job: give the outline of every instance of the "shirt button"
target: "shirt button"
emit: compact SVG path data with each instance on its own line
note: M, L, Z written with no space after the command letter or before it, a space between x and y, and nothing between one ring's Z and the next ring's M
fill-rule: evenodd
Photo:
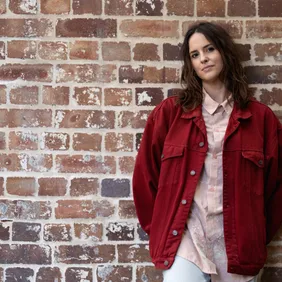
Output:
M200 142L199 145L201 147L205 146L204 145L204 142Z
M190 173L190 175L194 176L196 173L194 170L191 170Z
M186 203L188 202L184 199L180 202L184 205L188 204Z
M173 230L172 234L175 236L179 235L178 234L177 230Z
M166 260L165 262L164 260L164 265L167 266L168 266L169 262Z

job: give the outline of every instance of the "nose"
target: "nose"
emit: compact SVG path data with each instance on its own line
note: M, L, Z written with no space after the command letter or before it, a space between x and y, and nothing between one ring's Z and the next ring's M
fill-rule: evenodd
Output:
M205 63L208 62L208 58L205 53L201 53L200 56L201 63Z

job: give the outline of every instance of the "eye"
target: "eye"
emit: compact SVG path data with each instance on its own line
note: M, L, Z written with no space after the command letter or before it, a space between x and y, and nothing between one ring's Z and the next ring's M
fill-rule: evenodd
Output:
M207 49L208 52L212 52L216 49L212 46L209 46Z
M198 55L198 53L194 53L192 54L191 55L192 60L193 59L197 57Z

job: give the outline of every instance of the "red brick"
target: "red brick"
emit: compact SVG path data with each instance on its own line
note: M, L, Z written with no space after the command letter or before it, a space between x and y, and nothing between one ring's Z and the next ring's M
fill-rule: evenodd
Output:
M108 65L86 64L81 64L77 65L71 64L63 64L61 65L57 65L57 69L58 73L56 79L57 82L69 82L73 83L74 82L81 83L104 82L111 82L116 80L115 74L116 66L114 65ZM0 69L0 79L1 77L1 67Z
M9 0L9 8L13 13L18 14L36 14L37 12L37 1L29 1L13 0Z
M3 19L4 18L0 19L0 25L1 27L0 32L0 36L3 37L25 37L29 38L34 37L43 37L52 36L52 28L53 30L52 21L49 19L34 19L36 18L28 19L21 19L19 18Z
M33 104L38 104L38 87L36 86L20 86L16 88L12 88L10 91L10 95L9 96L11 104L21 104L23 105L28 104L35 105Z
M36 277L36 282L48 282L52 281L57 282L63 282L62 277L61 271L60 268L56 267L41 267L38 271Z
M269 106L271 106L275 104L277 104L280 106L282 106L282 89L276 88L272 88L272 90L265 89L261 89L260 91L261 93L260 98L259 96L261 102Z
M8 114L9 126L10 127L12 128L17 127L50 127L52 123L52 114L51 110L33 110L29 109L25 110L17 109L11 109Z
M0 14L2 14L6 13L6 0L0 0ZM2 282L1 279L0 277L0 282Z
M0 177L0 196L3 196L4 194L4 178L2 177Z
M74 93L73 98L78 105L92 105L101 106L102 93L102 89L98 87L75 87L74 89Z
M0 42L0 60L4 60L6 56L5 51L6 53L5 48L5 42L1 41Z
M225 15L225 1L223 0L198 0L197 3L197 16L205 16L224 17Z
M37 133L27 132L22 132L18 131L18 132L13 131L9 133L9 149L24 150L37 150L38 148L38 138Z
M48 64L25 64L27 65L19 64L8 64L4 65L0 65L0 79L6 81L8 80L13 81L18 79L27 80L25 81L47 82L51 82L52 78L52 65Z
M119 169L122 174L129 174L133 173L135 162L135 158L130 156L124 156L119 158Z
M229 17L230 16L249 17L256 16L256 5L255 1L236 0L229 0L228 5L228 9L227 13Z
M254 84L258 83L259 84L278 83L282 83L282 66L278 65L276 66L249 66L245 67L245 71L248 79L249 84Z
M98 19L75 18L71 19L59 19L57 23L56 30L56 37L85 37L108 38L113 38L117 36L117 21L114 19Z
M83 133L75 133L73 136L73 149L77 151L81 151L79 150L86 151L101 151L102 140L102 136L99 134L95 133L91 134Z
M135 206L133 200L120 200L119 203L119 217L122 219L129 219L138 217L136 215L136 213Z
M278 0L258 0L258 13L259 17L281 17L282 15L282 11L281 2Z
M37 201L35 202L23 200L4 200L0 199L1 209L1 216L7 219L34 220L45 220L50 218L52 213L51 204L50 202L42 201Z
M130 106L130 105L132 101L132 90L127 88L106 88L104 91L105 105L108 106Z
M109 223L106 229L107 231L106 235L109 241L130 241L134 240L134 226L132 223L120 222L112 222L110 223Z
M106 151L113 152L132 152L133 150L133 134L127 133L116 133L112 132L110 133L106 133L105 138L105 147Z
M164 2L161 0L152 0L148 1L140 0L136 0L136 15L155 16L161 16L163 15L163 11L162 13Z
M74 41L76 42L70 44L70 59L75 60L98 60L99 58L98 52L99 46L97 41ZM89 1L89 3L92 3L92 1Z
M51 247L44 245L40 245L40 246L32 244L33 245L27 244L18 244L20 245L14 244L9 245L7 244L1 244L0 247L0 263L7 264L35 264L39 265L46 264L50 264L52 259L51 256Z
M143 79L144 67L142 66L137 67L133 67L129 65L124 65L119 68L119 82L122 83L142 83Z
M130 266L118 266L110 265L106 265L104 266L98 266L97 271L97 282L105 282L118 281L129 282L133 281L132 271L132 267Z
M129 127L137 129L141 129L145 128L146 123L148 119L150 112L151 111L143 111L143 110L136 113L127 111L123 111L119 113L118 118L118 127L124 128Z
M83 224L75 223L74 224L74 228L75 236L76 238L85 242L85 240L91 240L91 242L97 242L102 241L103 231L103 226L104 225L96 223L88 224L81 223Z
M105 1L105 14L107 15L126 16L133 15L133 9L132 4L133 6L133 0L122 0L124 1L116 0L111 0L109 1Z
M194 1L189 1L185 0L181 1L167 0L166 9L167 7L167 13L168 15L185 16L193 16L194 14Z
M71 232L71 228L70 224L45 224L44 227L43 234L43 238L45 241L54 242L63 241L67 242L72 240Z
M7 268L6 271L6 281L14 282L17 281L25 282L32 281L32 280L34 276L34 270L30 268L14 267L16 268ZM2 282L1 277L0 280Z
M133 53L134 55L133 59L136 61L160 61L160 57L158 51L158 45L151 43L137 43L133 49Z
M115 115L114 111L107 111L101 112L103 111L81 110L72 110L74 111L66 110L64 111L60 110L56 112L55 123L57 128L106 128L111 129L115 127Z
M115 245L99 245L95 246L81 245L74 245L70 246L66 245L64 246L59 246L55 254L56 260L58 263L73 264L84 264L105 263L112 262L115 258Z
M10 231L11 227L9 221L8 223L4 222L1 222L0 225L0 240L3 241L8 241L10 238ZM2 282L1 277L1 272L0 275L0 282Z
M130 46L128 42L103 42L102 45L102 56L103 60L108 61L115 61L113 60L122 61L130 61L131 59L131 51Z
M150 282L162 282L163 280L162 270L158 270L151 266L137 266L136 281L137 282L143 282L144 280Z
M68 14L70 11L70 0L41 0L41 13L46 14Z
M6 86L4 85L0 85L0 104L6 104L7 100L6 93Z
M93 1L85 0L76 0L71 2L73 2L73 4L72 5L74 14L86 14L101 15L102 13L102 0L91 0Z
M12 227L13 232L12 233L12 241L23 241L36 242L40 240L41 226L41 224L35 223L17 222L13 222Z
M6 145L5 134L4 132L0 132L0 150L2 150L6 149ZM1 192L0 193L1 196ZM1 191L1 188L0 190Z
M98 179L96 178L75 178L71 180L70 191L70 195L73 196L82 196L95 195L98 193L99 183Z
M280 53L282 50L282 44L280 43L269 43L267 44L257 44L254 46L255 56L256 54L255 60L258 61L264 61L273 57L274 61L280 62L282 61L282 57Z
M120 27L120 30L124 37L142 37L163 38L178 38L179 36L178 25L178 21L172 21L152 20L122 20Z
M38 53L40 58L44 60L66 60L67 58L68 46L66 42L40 42L38 46Z
M278 282L282 281L282 268L276 267L264 267L261 278L260 282Z
M7 180L6 188L7 192L8 193L12 195L25 196L34 196L36 189L35 183L35 179L33 178L28 178L12 177L8 177Z
M181 56L180 52L182 44L179 43L178 45L173 45L169 43L165 43L164 45L163 43L163 59L166 60L170 61L181 60Z
M118 255L118 259L120 263L138 263L143 262L141 263L147 262L151 262L151 259L149 253L149 246L146 244L136 244L134 245L118 245L117 248Z
M178 69L163 67L159 69L157 67L153 67L145 66L144 69L143 79L142 83L178 83L179 81L179 71Z
M242 62L251 60L251 53L250 55L251 49L251 45L249 44L236 44L237 49L238 48L240 56L240 58Z
M279 20L263 20L257 21L254 20L250 21L246 21L246 37L254 39L259 38L263 39L266 38L271 38L273 39L278 38L282 38L282 28L281 21Z
M48 132L44 132L40 137L40 148L44 150L59 150L64 151L69 149L70 138L68 134L66 133Z
M8 41L7 46L7 54L9 58L29 59L36 59L37 46L36 41L16 40L12 40L14 41Z
M0 127L6 127L8 124L8 111L5 109L0 109Z
M74 267L72 268L67 268L66 272L65 272L66 282L90 282L94 281L93 278L92 272L92 268L80 268Z
M66 193L67 184L67 180L64 178L39 178L38 181L39 186L39 190L38 195L41 196L64 196Z
M50 86L43 86L42 93L43 99L43 103L49 105L68 105L69 103L69 87L61 86L54 87Z
M135 97L136 103L138 106L155 106L159 104L164 98L164 94L162 88L136 88L136 93Z

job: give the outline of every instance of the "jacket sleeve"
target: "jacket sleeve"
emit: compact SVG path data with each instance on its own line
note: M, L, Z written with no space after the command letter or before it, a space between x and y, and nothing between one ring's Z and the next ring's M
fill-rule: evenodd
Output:
M270 142L273 146L272 152L269 158L269 163L265 194L265 200L266 222L266 243L268 244L273 238L275 234L278 230L282 222L282 125L278 122L278 128L274 137Z

